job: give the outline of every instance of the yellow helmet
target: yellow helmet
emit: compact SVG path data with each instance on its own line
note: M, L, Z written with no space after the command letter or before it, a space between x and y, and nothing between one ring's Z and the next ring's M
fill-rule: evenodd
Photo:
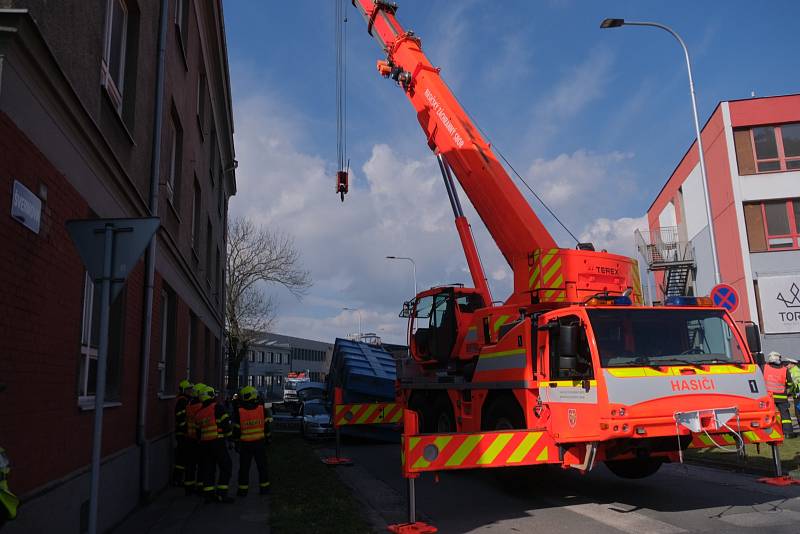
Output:
M240 398L245 401L251 401L257 399L257 390L252 386L245 386L240 390L239 395Z
M193 388L193 384L188 380L184 379L179 382L179 388L181 392L187 392L186 390L192 389Z
M205 384L201 383L195 383L193 387L193 396L199 398L200 398L203 392L207 387Z

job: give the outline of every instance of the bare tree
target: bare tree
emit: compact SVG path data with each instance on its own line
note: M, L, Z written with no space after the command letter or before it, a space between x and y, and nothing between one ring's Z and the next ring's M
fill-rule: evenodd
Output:
M295 248L293 238L287 234L256 225L246 217L232 219L229 223L226 266L226 318L229 389L236 388L240 365L252 342L263 332L269 329L274 320L276 311L273 299L264 292L265 285L276 284L283 286L299 299L311 285L310 273L302 268L299 254Z

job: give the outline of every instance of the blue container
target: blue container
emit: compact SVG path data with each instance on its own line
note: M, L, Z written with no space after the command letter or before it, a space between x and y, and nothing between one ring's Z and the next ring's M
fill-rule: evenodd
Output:
M334 398L333 388L340 387L343 392L343 402L348 404L370 402L393 402L395 397L396 363L391 354L381 347L360 342L337 338L335 344L328 377L328 399L332 402ZM341 434L384 440L397 441L398 430L390 425L355 425L342 427Z

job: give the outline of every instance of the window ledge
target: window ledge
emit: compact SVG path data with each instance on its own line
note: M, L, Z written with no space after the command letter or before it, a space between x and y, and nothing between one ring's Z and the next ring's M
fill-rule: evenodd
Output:
M171 400L176 398L178 396L175 394L159 393L158 395L158 399L161 400Z
M133 147L136 147L137 145L133 136L122 116L120 111L115 104L107 86L103 85L103 91L104 96L114 113L113 114L117 120L123 131L126 136Z
M166 196L167 203L171 210L175 216L179 224L182 222L180 215L178 211L178 210L174 204L173 199L168 196ZM173 196L174 198L174 193Z
M82 411L95 411L95 399L91 397L78 398L78 408ZM103 409L121 407L123 403L116 401L109 401L104 403Z

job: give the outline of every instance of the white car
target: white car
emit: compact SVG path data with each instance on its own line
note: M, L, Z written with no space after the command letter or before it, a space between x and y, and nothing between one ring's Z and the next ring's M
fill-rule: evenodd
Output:
M336 434L332 424L330 413L325 405L318 401L310 401L302 404L300 414L302 419L301 428L301 435L307 438L325 438L332 437Z

